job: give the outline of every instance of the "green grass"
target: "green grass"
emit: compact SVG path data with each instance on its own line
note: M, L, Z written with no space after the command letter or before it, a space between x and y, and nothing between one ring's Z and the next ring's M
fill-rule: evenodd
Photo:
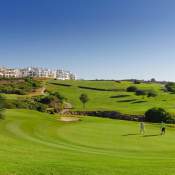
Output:
M0 94L3 95L6 99L13 100L17 100L17 99L22 97L23 98L26 96L24 95L11 94Z
M45 86L49 91L56 91L68 99L66 100L71 103L74 111L80 111L84 110L82 105L79 99L81 93L86 93L90 99L86 106L86 110L90 111L94 111L98 110L103 111L117 111L125 114L144 115L145 111L153 107L161 107L171 113L175 115L175 94L171 94L163 91L164 85L156 83L152 83L146 84L147 83L136 84L126 81L120 83L113 81L84 81L78 80L74 81L66 80L68 81L52 80L48 80ZM126 92L127 87L131 86L133 85L140 89L149 90L153 89L157 92L158 96L153 98L151 98L140 96L136 96L134 93ZM38 95L41 95L39 88L36 93L24 95L6 94L5 93L5 97L10 100L18 100L20 99ZM79 86L94 88L110 90L117 90L115 91L105 91L85 89L79 88ZM70 86L63 86L62 84L72 85ZM117 98L110 98L114 96ZM124 94L126 96L120 96Z
M138 123L125 121L106 119L91 117L84 117L81 122L69 123L63 123L57 120L56 116L32 111L22 110L8 110L6 113L6 120L0 120L0 175L100 175L153 175L174 175L175 169L174 165L175 163L175 128L168 128L167 135L163 136L159 136L159 125L146 124L146 137L138 135Z
M144 83L138 84L134 84L130 82L125 81L125 82L118 83L113 81L66 81L50 80L47 84L47 89L51 91L57 91L63 95L67 98L69 102L73 104L74 110L83 110L82 105L79 99L80 93L86 93L89 97L89 101L86 106L86 110L109 110L109 111L113 110L118 111L125 114L134 114L143 115L148 108L157 107L162 107L171 113L175 115L175 94L170 94L163 91L164 86L162 84L152 83L148 84ZM153 98L144 97L140 96L137 96L133 93L126 92L126 88L132 85L136 86L140 89L148 90L153 89L157 92L158 96ZM77 86L82 86L95 88L106 89L115 89L118 91L104 91L94 90L82 89ZM73 86L68 87L59 85L51 84L54 83L68 84ZM118 96L120 95L126 95L125 97L111 98L111 96Z

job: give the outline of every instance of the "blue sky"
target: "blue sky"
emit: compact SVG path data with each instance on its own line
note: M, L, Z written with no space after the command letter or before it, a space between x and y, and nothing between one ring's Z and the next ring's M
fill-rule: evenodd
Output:
M149 79L153 77L160 80L171 80L175 81L175 15L175 0L24 0L0 0L0 65L15 67L36 66L40 66L52 68L62 68L75 72L80 78L93 79L97 78L110 79L121 79L130 78Z

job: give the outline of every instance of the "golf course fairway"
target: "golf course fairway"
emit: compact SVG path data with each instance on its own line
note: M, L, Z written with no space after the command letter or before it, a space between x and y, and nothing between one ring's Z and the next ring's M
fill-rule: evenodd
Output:
M14 109L12 110L7 110L5 120L0 120L0 175L130 175L132 171L132 175L175 175L175 128L171 127L167 127L167 132L165 136L160 136L160 125L156 124L146 124L146 132L144 136L138 135L139 127L139 123L135 122L124 121L91 117L82 117L81 121L65 123L58 120L56 116L37 112L35 111Z

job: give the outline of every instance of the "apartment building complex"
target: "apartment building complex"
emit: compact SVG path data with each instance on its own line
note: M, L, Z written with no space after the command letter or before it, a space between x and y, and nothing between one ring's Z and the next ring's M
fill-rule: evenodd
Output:
M16 68L12 68L0 67L0 77L7 78L23 78L28 77L45 78L50 78L62 80L74 80L76 78L74 74L69 71L68 71L57 69L56 70L44 68L32 67L18 69Z

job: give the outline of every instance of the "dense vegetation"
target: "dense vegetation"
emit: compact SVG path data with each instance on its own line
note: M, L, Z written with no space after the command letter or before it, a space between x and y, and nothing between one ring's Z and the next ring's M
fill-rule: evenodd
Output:
M28 94L28 93L33 91L41 86L39 81L34 80L30 78L25 78L27 79L9 79L11 80L5 79L1 79L0 82L0 93L10 94L14 94L23 95Z
M169 113L162 108L151 108L153 109L148 109L150 110L146 111L145 116L145 121L150 122L160 123L161 122L166 122L170 120L172 120L172 119Z
M40 111L46 111L46 108L49 108L49 112L52 113L57 113L61 111L64 107L64 100L66 99L57 92L54 93L54 92L50 93L45 94L47 95L38 96L34 98L33 98L35 102L39 103L41 107L41 110L37 110Z
M136 92L138 90L136 86L130 86L127 88L127 92Z
M52 94L46 93L48 94L38 96L25 98L21 98L17 100L16 99L12 100L9 99L5 100L4 107L8 109L16 109L14 108L21 109L27 109L36 110L41 112L56 113L60 112L64 107L64 97L63 97L57 93L50 93Z
M0 119L4 119L4 115L5 105L5 98L4 97L0 95Z
M165 86L166 90L170 92L175 93L175 83L171 82L167 83Z
M45 90L44 86L45 82L42 81L37 79L25 78L27 79L1 79L0 81L0 85L1 93L4 95L2 96L5 100L4 101L4 108L11 109L16 109L14 108L21 109L30 109L39 111L43 112L56 113L62 110L64 106L64 100L66 99L57 92L45 92ZM13 98L12 97L11 99L12 95L14 95Z

